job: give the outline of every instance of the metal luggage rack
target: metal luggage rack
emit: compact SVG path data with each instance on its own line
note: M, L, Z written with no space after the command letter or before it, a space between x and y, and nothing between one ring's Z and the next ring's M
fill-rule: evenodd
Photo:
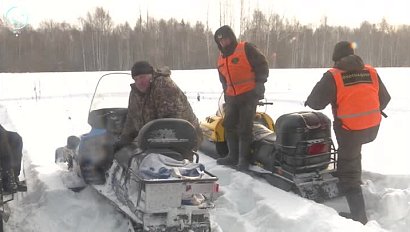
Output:
M132 170L130 170L130 174L131 173L137 178L139 182L146 184L151 184L170 183L178 183L185 182L196 183L200 183L215 182L219 179L217 177L207 171L204 171L205 175L204 177L196 179L146 179L142 178L139 174L136 173Z
M279 161L284 168L294 173L311 172L316 169L327 166L326 170L335 171L337 162L337 151L331 138L325 139L319 139L313 140L301 141L295 146L287 146L279 145ZM308 145L318 143L328 144L330 147L329 151L321 153L315 154L307 154L307 150ZM325 158L323 157L328 157L328 161L321 162L315 163L311 160L320 160ZM293 160L293 164L289 164L286 160ZM285 149L291 151L291 153L285 151ZM324 169L318 170L320 171Z

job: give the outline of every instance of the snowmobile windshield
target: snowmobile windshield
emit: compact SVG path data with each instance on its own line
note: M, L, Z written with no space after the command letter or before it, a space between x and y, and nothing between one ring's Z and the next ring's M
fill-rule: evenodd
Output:
M115 73L108 73L101 76L99 80L95 89L90 107L89 112L100 109L109 108L128 108L128 100L130 89L130 85L133 81L130 74L126 73L117 72Z

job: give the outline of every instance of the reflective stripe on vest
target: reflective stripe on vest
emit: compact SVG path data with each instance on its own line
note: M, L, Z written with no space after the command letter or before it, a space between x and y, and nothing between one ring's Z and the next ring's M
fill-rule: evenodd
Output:
M254 89L256 85L255 82L255 74L252 70L252 68L246 56L245 47L245 42L239 42L233 54L229 56L224 58L220 55L218 59L218 69L220 73L224 76L227 86L225 94L229 96L234 96L242 94L250 91Z
M380 124L381 118L379 98L378 94L379 88L378 76L376 70L369 65L365 65L364 69L360 71L348 72L334 68L329 70L332 74L336 84L337 93L337 97L336 101L337 105L336 116L342 123L342 127L348 130L360 130L369 128Z

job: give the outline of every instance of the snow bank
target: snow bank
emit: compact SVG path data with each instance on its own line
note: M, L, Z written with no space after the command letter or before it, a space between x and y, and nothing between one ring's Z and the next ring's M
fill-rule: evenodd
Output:
M410 129L410 111L407 103L409 99L406 88L409 84L409 68L397 69L380 69L380 74L391 94L393 99L386 112L390 117L383 120L379 136L376 141L363 147L364 191L367 213L371 221L365 227L359 223L339 217L336 212L347 209L345 200L340 198L321 204L301 198L293 193L288 193L269 185L265 181L216 164L214 160L202 154L201 159L210 172L218 176L223 195L216 201L216 208L211 211L212 227L213 231L350 231L380 231L407 232L410 225L410 171L408 167L409 159L403 148L407 142L407 133ZM123 231L127 229L128 221L100 196L89 188L79 193L74 193L64 188L60 177L65 169L54 164L54 152L57 147L64 146L67 136L84 134L91 128L86 124L90 98L100 75L107 72L90 73L54 73L0 74L0 123L10 130L16 130L22 135L24 142L24 162L29 191L23 194L18 194L17 199L10 204L13 213L6 227L11 231ZM267 84L267 99L275 104L265 110L276 119L280 114L303 110L310 110L303 106L303 101L315 83L320 79L325 69L271 70L271 75ZM187 94L197 116L202 120L207 116L216 112L220 86L215 70L194 70L192 71L173 71L173 77L178 84ZM329 109L324 111L331 118ZM196 98L199 92L201 101Z

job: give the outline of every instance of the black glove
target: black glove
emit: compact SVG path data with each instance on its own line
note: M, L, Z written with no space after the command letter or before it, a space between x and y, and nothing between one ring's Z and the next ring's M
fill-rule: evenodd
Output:
M260 82L256 82L256 85L254 90L256 97L257 95L258 100L264 99L265 88L264 83Z

